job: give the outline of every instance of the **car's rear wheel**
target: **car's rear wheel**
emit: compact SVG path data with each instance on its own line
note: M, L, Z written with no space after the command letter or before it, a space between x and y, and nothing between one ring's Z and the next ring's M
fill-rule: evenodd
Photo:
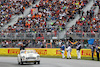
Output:
M40 61L38 61L38 64L40 64Z

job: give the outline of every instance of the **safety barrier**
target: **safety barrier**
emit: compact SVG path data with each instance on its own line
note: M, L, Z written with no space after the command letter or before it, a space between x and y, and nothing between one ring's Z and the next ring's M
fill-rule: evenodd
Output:
M18 55L20 53L20 49L16 48L0 48L0 55Z
M0 33L0 39L3 39L1 40L6 39L13 39L11 40L18 39L35 39L39 40L46 39L48 40L53 39L60 39L60 38L62 35L57 34L48 32L46 33L37 33L29 32L27 33ZM64 38L66 39L70 39L68 38L71 37L74 39L84 39L85 40L93 38L96 39L100 39L100 33L83 33L85 34L81 33L67 33Z
M38 33L28 32L30 33L0 33L0 39L13 39L11 40L18 39L38 39L36 40L45 39L53 39L55 36L57 40L58 38L58 36L53 33L40 33L42 34Z
M36 50L37 53L41 55L39 56L61 56L61 52L60 51L59 52L60 48L26 48L26 50ZM20 50L19 48L0 48L0 55L18 55L19 54ZM91 49L81 49L80 53L81 51L81 57L91 57L92 56L91 53ZM76 57L77 55L76 49L72 49L71 56ZM65 51L65 55L67 56L67 51ZM96 57L96 51L94 54L94 57Z
M38 48L40 49L34 48L28 48L25 50L34 50L35 49L37 53L38 53L42 56L61 56L61 52L60 51L59 52L60 48ZM92 56L91 49L81 49L80 54L81 52L81 57L91 57ZM77 55L76 49L72 49L71 56L76 57ZM96 52L94 52L94 57L96 57ZM67 51L65 51L65 55L67 56Z

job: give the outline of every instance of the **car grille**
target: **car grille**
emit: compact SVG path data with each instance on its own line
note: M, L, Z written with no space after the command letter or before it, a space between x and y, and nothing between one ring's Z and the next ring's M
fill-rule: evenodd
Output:
M36 57L28 57L25 59L36 59Z

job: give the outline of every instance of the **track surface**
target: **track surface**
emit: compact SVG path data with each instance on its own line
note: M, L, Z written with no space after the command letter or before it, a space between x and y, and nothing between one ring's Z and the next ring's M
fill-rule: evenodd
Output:
M27 63L29 64L19 65L17 63L17 57L0 57L0 67L100 67L100 61L95 61L83 60L69 59L53 58L41 58L41 61L39 65L38 64L34 65L35 64L31 64Z

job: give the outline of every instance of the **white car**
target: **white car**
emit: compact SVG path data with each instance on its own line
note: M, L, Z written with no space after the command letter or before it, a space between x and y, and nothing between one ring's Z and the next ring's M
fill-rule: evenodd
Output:
M20 54L19 53L17 58L18 60L18 64L28 63L29 62L33 62L35 65L36 63L40 64L40 55L34 50L22 50L21 49Z

